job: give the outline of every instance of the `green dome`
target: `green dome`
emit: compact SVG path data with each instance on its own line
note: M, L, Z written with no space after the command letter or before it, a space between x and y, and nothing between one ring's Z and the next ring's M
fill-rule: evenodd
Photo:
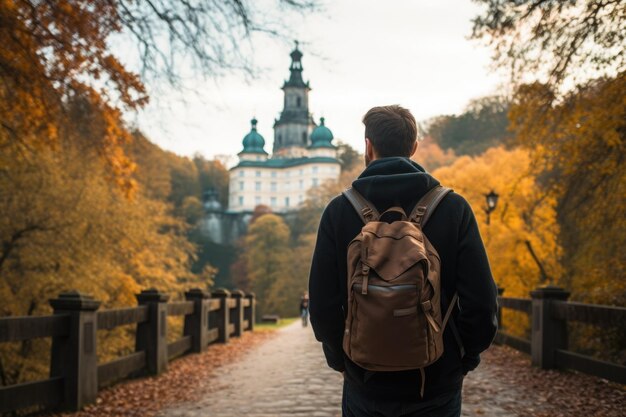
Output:
M333 135L331 131L325 125L325 119L323 116L320 120L320 125L314 129L311 135L311 147L334 147L331 143L333 139Z
M257 122L256 118L251 119L251 131L244 137L243 142L243 149L242 153L262 153L266 154L264 149L265 141L263 137L258 133L256 128Z

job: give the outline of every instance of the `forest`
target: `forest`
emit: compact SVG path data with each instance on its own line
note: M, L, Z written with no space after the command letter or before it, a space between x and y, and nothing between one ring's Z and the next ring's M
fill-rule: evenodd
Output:
M176 83L175 65L150 42L145 28L132 26L149 12L130 1L105 1L92 8L81 7L79 1L45 2L0 0L0 163L0 311L0 317L50 314L49 298L73 288L101 300L103 308L135 305L139 290L154 287L178 297L188 288L239 288L257 293L259 314L296 315L299 296L307 287L308 271L320 216L327 202L350 184L364 168L362 156L348 145L340 144L341 179L313 188L304 204L291 216L279 216L262 205L256 208L247 233L233 248L212 244L199 231L203 192L212 187L224 199L228 194L228 170L221 162L200 156L182 157L159 148L124 120L123 115L144 107L149 98L144 81L162 77ZM626 124L626 77L623 48L593 48L584 56L584 48L564 49L565 41L593 38L601 44L618 38L613 29L622 12L608 1L593 33L570 31L557 27L569 23L555 17L564 10L544 9L538 24L549 25L563 38L543 38L545 31L538 30L528 39L512 36L520 21L532 15L497 1L475 20L474 37L490 42L513 72L534 69L548 74L540 81L512 83L511 95L483 97L470 102L461 114L439 116L425 122L426 134L413 158L444 184L464 196L474 209L497 283L509 297L526 297L537 285L558 285L571 292L571 300L624 306L626 302L626 215L626 171L624 167ZM48 339L0 345L0 384L7 385L33 379L47 372ZM596 354L602 345L605 356L623 363L626 358L626 331L605 334L583 326L572 331L579 350ZM136 35L145 55L145 73L133 73L108 50L107 37L126 28ZM203 43L194 51L184 33L210 33L208 14L193 24L204 25L204 32L181 32L172 36L172 50L185 50L215 71L229 70L242 64L212 58L211 46ZM101 361L128 352L131 329L122 328L101 337L107 340ZM573 67L601 62L608 71L570 80ZM228 2L223 11L246 31L256 27L243 18L236 2ZM486 192L497 191L500 200L487 225L484 209ZM515 334L529 331L524 319L512 313L504 318ZM551 57L545 62L523 54L533 48L544 48ZM173 29L166 21L160 21L162 33ZM515 7L532 9L532 3L521 1ZM165 16L185 13L174 6ZM299 1L289 1L290 7L308 7ZM218 39L227 45L233 39Z

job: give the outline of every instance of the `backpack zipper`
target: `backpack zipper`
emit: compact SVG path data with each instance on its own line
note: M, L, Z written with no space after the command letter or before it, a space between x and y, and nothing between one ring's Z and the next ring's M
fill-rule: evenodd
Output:
M380 286L368 284L370 285L367 285L368 291L379 292L407 291L413 290L417 290L417 285L408 284L404 284L389 286ZM357 283L353 285L354 290L362 292L363 288L362 284Z

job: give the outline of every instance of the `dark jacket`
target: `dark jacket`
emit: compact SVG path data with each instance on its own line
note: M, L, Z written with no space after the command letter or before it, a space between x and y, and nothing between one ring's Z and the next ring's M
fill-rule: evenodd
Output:
M445 196L423 230L441 257L442 288L446 300L450 300L456 291L459 296L460 309L455 309L453 316L467 354L462 360L458 345L448 325L444 334L444 354L438 361L426 368L424 400L443 392L460 389L464 374L478 366L480 353L490 346L497 329L497 291L473 212L464 198L453 192ZM347 246L360 231L363 225L358 215L345 197L341 195L333 199L326 208L320 222L309 282L310 316L316 338L321 342L329 366L338 371L345 371L349 381L366 394L374 397L419 401L420 374L418 370L394 372L367 372L349 360L342 350L344 312L347 308ZM382 212L392 206L400 205L408 214L422 196L439 183L420 166L407 158L393 157L374 160L351 185ZM442 304L443 312L448 305Z

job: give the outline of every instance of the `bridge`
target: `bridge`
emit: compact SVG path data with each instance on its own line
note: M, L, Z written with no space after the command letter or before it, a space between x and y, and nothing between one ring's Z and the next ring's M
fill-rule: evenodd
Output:
M340 414L342 376L326 367L320 347L309 328L302 328L299 322L273 333L244 331L254 329L254 295L220 290L209 294L200 290L187 291L184 301L168 303L168 296L154 289L137 294L138 307L98 311L99 302L79 293L66 293L51 301L54 311L53 316L0 318L0 342L22 341L42 337L52 337L50 379L0 388L0 413L32 408L78 410L80 416L136 415L147 416L336 416ZM463 416L572 416L581 415L622 416L626 405L626 366L602 361L568 350L567 322L580 322L605 328L619 328L626 320L626 308L567 302L568 294L560 288L544 287L532 292L530 299L500 297L500 307L529 315L530 329L528 340L508 334L505 322L496 338L496 344L483 355L483 364L465 380ZM136 327L135 353L111 362L97 364L96 331L134 323ZM167 316L184 316L183 337L167 343ZM114 383L133 377L121 384Z

